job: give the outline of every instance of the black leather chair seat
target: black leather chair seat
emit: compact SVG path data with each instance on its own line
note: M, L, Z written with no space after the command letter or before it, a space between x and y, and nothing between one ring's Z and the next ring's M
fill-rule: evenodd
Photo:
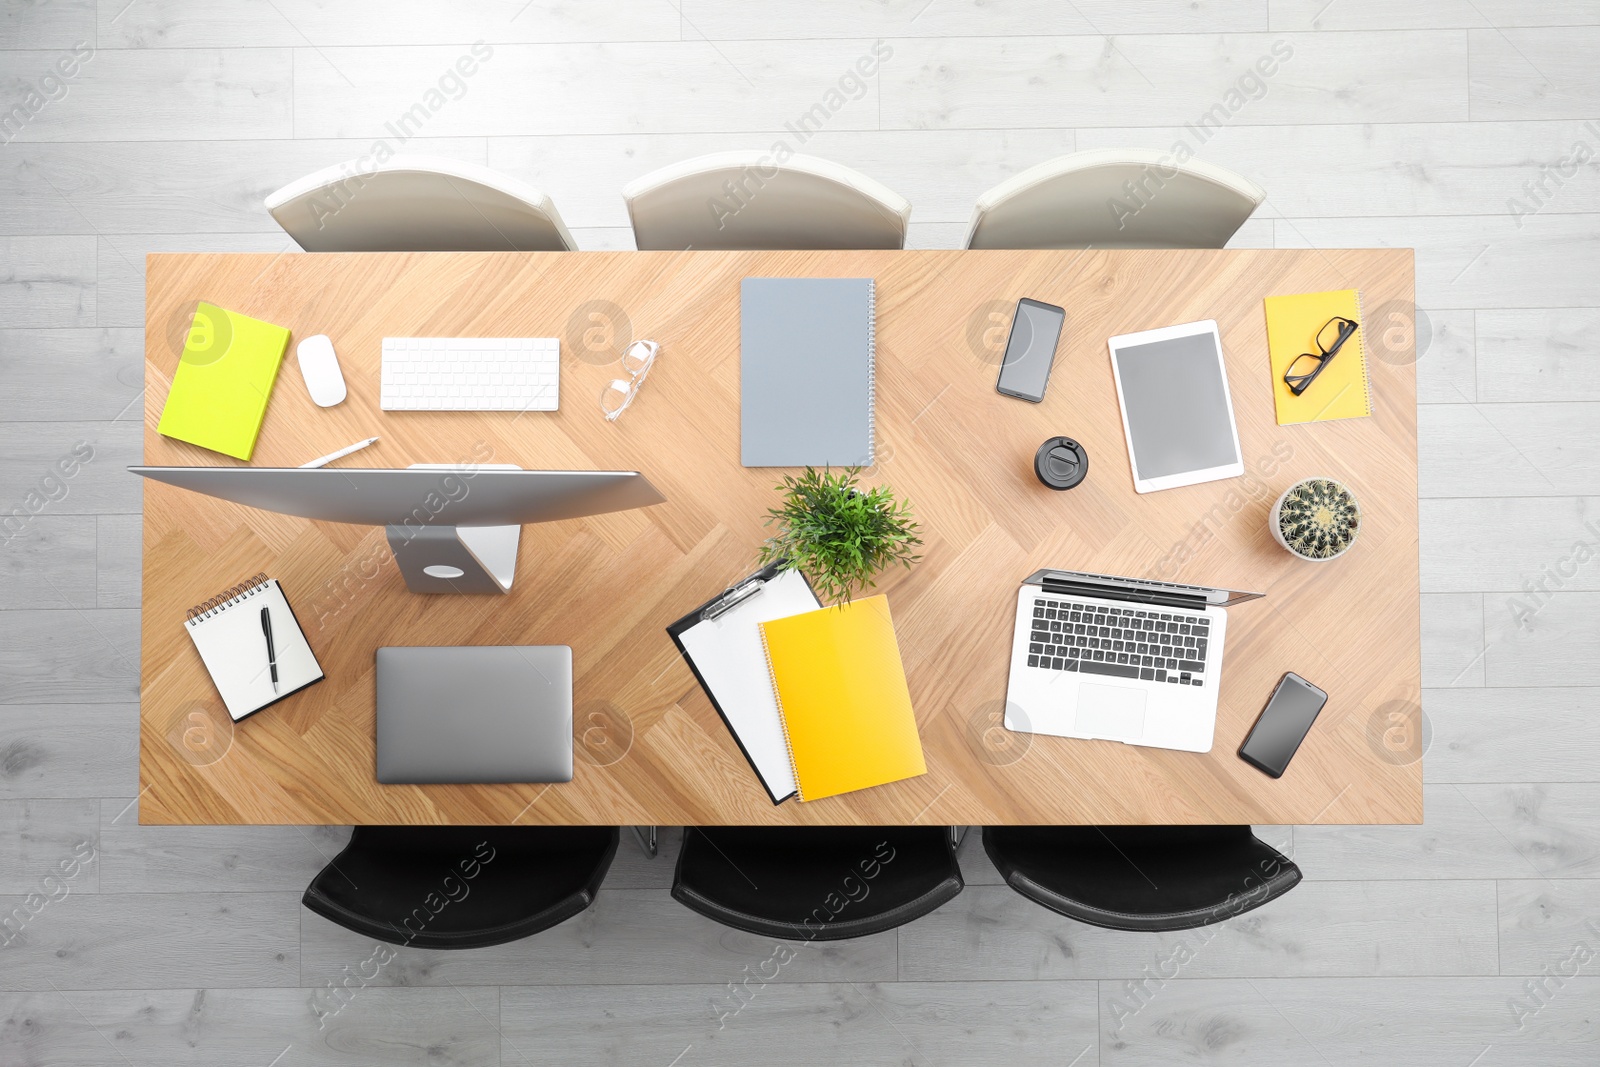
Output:
M1119 930L1162 931L1190 928L1226 920L1281 896L1301 880L1301 872L1293 862L1254 836L1249 826L1111 826L1103 827L989 827L984 830L984 848L1011 888L1048 908L1085 923Z
M302 899L307 908L347 928L387 943L435 948L472 948L504 943L537 933L582 912L591 904L615 854L619 836L617 828L495 827L403 827L355 827L349 845L315 877Z
M686 829L671 895L691 909L733 928L779 938L805 940L838 940L887 931L926 914L958 895L964 884L945 828L824 827L812 828L711 827Z

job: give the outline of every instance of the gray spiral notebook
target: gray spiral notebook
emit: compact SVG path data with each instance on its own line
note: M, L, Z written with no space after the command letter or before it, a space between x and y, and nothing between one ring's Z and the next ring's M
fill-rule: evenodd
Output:
M781 278L745 278L741 290L741 462L745 467L868 466L874 462L875 285L873 279Z

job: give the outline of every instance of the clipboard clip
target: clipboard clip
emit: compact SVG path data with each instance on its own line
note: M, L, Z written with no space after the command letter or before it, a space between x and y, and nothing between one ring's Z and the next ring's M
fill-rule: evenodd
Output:
M705 607L701 614L702 621L713 621L734 607L760 592L766 584L766 580L759 577L752 577L744 582L728 588L720 597Z

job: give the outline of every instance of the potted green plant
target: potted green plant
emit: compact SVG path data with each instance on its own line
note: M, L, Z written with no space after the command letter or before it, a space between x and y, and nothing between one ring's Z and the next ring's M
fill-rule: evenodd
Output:
M851 468L839 473L807 467L800 476L787 476L777 489L785 494L782 506L770 509L767 524L777 529L760 547L762 565L781 562L783 569L800 569L825 603L848 602L854 593L872 585L875 574L896 563L908 568L922 558L914 550L922 544L908 501L898 500L887 485L864 489L858 484L859 468Z

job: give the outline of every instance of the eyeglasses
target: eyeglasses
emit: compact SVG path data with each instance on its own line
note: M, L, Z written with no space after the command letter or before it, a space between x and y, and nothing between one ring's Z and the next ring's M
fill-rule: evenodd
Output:
M1319 352L1300 354L1286 369L1283 380L1293 395L1298 396L1304 392L1359 327L1356 321L1336 315L1320 329L1315 340Z
M600 401L601 410L608 421L615 421L633 401L649 372L660 347L657 342L650 340L639 340L631 343L624 351L622 357L623 368L630 377L626 380L619 379L611 381L601 394Z

